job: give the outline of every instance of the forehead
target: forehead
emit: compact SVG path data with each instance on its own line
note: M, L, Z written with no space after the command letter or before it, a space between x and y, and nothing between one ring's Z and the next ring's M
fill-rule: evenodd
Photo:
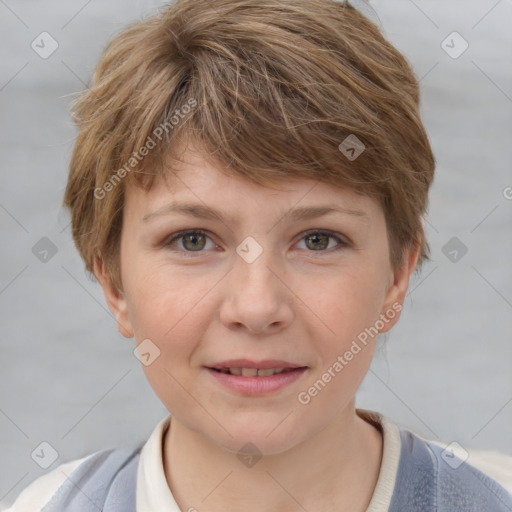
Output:
M229 172L211 160L205 159L202 152L193 147L189 147L180 154L180 161L174 160L167 162L165 169L155 179L150 189L146 190L131 183L127 184L125 199L125 209L137 210L139 216L147 217L151 213L168 207L170 203L178 204L196 205L232 213L233 217L242 215L244 211L254 215L262 215L271 211L282 212L295 208L319 208L334 207L367 221L371 218L382 214L382 210L376 200L344 187L340 187L319 180L302 178L288 178L278 179L270 186L261 185L246 177Z

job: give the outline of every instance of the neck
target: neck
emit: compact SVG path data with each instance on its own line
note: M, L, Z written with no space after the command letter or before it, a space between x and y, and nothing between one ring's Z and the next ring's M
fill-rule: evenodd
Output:
M206 509L210 512L243 509L248 512L274 511L287 512L302 510L336 509L340 511L365 512L371 499L378 477L382 458L382 437L380 431L356 415L353 402L335 421L306 441L283 453L263 456L254 466L244 467L232 452L212 443L196 432L189 429L173 417L164 438L164 466L167 482L175 499L181 510Z

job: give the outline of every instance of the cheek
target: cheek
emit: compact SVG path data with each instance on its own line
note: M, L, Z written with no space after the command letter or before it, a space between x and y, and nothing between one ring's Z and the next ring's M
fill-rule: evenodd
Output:
M140 266L141 272L130 282L128 297L130 315L137 343L149 338L157 347L160 352L154 364L143 368L152 386L164 402L164 396L171 395L175 397L181 397L179 382L190 388L194 386L190 381L190 367L197 364L197 350L214 313L209 293L218 280L211 275L198 279L185 272L177 272L160 265Z
M180 330L191 328L191 319L197 320L197 311L202 299L213 285L206 276L202 280L195 279L184 272L173 271L164 265L155 264L151 265L146 262L142 262L134 268L127 286L128 309L134 326L136 340L153 336L157 339L174 338L173 333ZM195 329L199 327L196 322Z
M349 272L341 272L333 278L321 282L321 293L310 287L303 288L301 297L315 314L315 319L308 337L313 341L319 357L317 366L298 397L298 402L310 412L316 411L333 418L343 409L355 394L371 363L377 339L374 327L382 306L383 294L382 276L369 265L365 265L363 269L354 268ZM310 289L309 296L305 291Z
M137 343L149 338L158 348L160 354L151 364L143 367L147 379L157 395L169 410L180 411L191 407L189 393L196 394L194 381L190 379L190 365L206 326L208 301L203 298L211 287L202 279L202 285L182 274L166 272L163 268L153 267L152 271L146 270L130 283L129 308Z
M307 286L302 287L298 295L319 321L315 323L326 335L326 339L332 339L330 346L331 350L342 350L354 338L367 327L373 325L379 316L385 295L382 276L373 270L370 265L363 268L354 268L322 280L316 283L311 283Z
M371 364L377 339L374 326L379 316L382 303L382 289L376 275L369 271L364 273L353 272L322 283L322 294L311 293L308 299L314 306L310 307L322 321L317 321L309 334L315 345L315 349L319 354L319 363L296 399L302 408L312 418L321 416L327 421L334 419L354 397Z

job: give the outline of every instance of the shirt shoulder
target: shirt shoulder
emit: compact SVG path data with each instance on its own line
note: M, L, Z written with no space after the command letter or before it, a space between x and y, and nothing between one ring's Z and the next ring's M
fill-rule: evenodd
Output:
M131 509L127 506L132 504L135 511L135 493L137 465L141 447L133 449L122 448L99 451L82 458L61 465L50 472L38 478L23 490L13 504L4 512L67 512L77 511L84 512L102 510L107 501L115 504L122 501L122 505L110 509L127 511Z
M500 483L465 460L456 456L452 450L443 447L436 443L426 442L434 457L437 468L437 482L439 503L443 506L442 510L454 510L455 499L460 510L483 510L501 512L512 511L512 495Z
M400 434L402 446L395 488L389 512L404 510L415 512L427 510L435 510L439 512L479 512L483 510L487 512L510 512L512 508L512 495L495 480L442 446L436 442L426 440L402 427Z
M512 456L496 451L486 450L468 449L468 463L474 466L501 484L508 492L512 494Z
M66 480L66 475L70 474L82 464L95 454L90 455L60 465L51 471L39 477L22 490L12 505L3 512L15 512L38 511L48 502L51 497Z

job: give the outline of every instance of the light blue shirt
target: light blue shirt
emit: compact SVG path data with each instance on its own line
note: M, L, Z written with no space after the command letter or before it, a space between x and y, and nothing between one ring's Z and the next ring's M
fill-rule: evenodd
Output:
M400 428L401 447L400 457L393 494L388 512L512 512L512 496L500 484L471 465L453 456L455 464L448 464L442 457L443 448L433 443L424 440L406 429ZM121 449L100 451L88 458L73 471L40 512L50 512L136 512L137 469L142 445L134 450Z

